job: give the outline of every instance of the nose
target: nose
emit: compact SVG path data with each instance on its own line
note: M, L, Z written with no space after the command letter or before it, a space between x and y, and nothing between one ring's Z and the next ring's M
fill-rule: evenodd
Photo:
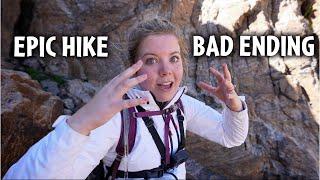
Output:
M170 64L170 63L166 61L162 61L160 64L160 68L159 72L160 70L160 75L163 76L169 75L172 74L172 64Z

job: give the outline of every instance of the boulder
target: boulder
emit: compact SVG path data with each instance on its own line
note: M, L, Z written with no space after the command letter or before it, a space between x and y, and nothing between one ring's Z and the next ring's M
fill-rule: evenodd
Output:
M23 72L2 69L1 76L1 100L2 98L1 105L1 152L2 156L1 161L2 167L1 172L3 176L10 166L14 163L35 143L53 129L51 126L57 117L63 113L63 102L58 97L54 96L49 93L42 90L40 84L36 81L31 79L29 75Z

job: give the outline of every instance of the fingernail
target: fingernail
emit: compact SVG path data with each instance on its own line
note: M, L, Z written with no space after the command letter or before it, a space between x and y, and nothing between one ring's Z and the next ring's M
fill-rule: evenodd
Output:
M141 65L139 64L142 62L138 61L133 65L133 67L137 67Z

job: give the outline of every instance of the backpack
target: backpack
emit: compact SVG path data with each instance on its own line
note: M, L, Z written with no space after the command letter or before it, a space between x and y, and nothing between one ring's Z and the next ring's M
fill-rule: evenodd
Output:
M124 178L127 175L130 178L157 178L162 177L165 172L169 169L176 167L187 160L188 155L184 148L185 146L185 141L184 124L183 126L184 118L182 112L184 112L183 105L180 98L176 103L168 108L158 111L146 111L140 106L128 108L127 110L129 114L129 120L130 126L128 136L128 142L129 146L128 153L132 151L135 141L137 125L137 118L141 117L149 131L154 141L161 156L161 165L158 167L153 169L136 172L128 172L128 174L125 174L125 172L118 170L119 166L124 155L124 126L125 112L121 110L121 132L119 140L116 149L117 154L115 159L110 167L105 167L109 170L105 178L103 163L101 160L99 165L95 168L93 172L100 174L94 178L110 179L108 178L114 179L118 177ZM149 117L157 115L163 115L164 119L167 117L173 119L171 114L177 110L177 117L179 126L180 136L179 136L177 127L174 121L173 122L179 141L178 145L178 149L176 153L170 156L170 163L167 162L168 158L166 155L166 148L153 124L153 120ZM177 179L173 173L172 175Z

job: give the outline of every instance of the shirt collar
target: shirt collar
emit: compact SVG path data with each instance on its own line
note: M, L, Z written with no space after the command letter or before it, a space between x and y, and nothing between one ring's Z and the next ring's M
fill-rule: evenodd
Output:
M149 101L149 103L148 104L144 104L140 105L146 110L153 111L159 111L160 109L160 108L155 101L150 91L141 90L143 89L139 86L136 86L128 91L127 94L130 99L145 97L147 97ZM187 90L187 87L185 86L181 87L180 87L175 95L164 108L164 109L169 107L175 103Z

